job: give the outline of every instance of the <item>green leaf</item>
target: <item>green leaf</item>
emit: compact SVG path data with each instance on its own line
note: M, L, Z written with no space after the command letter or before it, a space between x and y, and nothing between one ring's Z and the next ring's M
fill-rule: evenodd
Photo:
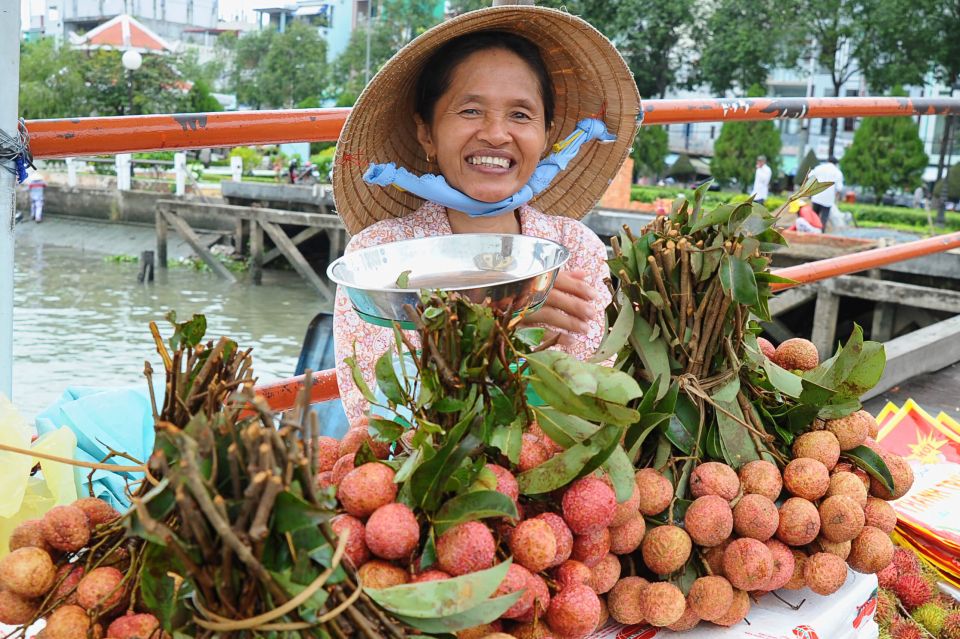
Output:
M691 227L689 233L692 234L712 226L719 226L725 224L730 218L737 206L730 204L723 204L703 216L695 222Z
M409 288L409 277L413 270L407 270L403 271L396 279L396 284L397 288L404 289Z
M516 420L512 423L507 425L501 425L494 428L490 441L490 445L498 449L515 465L519 464L519 458L522 445L522 436L523 432L520 420Z
M205 316L201 314L193 314L190 320L180 323L176 322L176 313L172 310L167 313L166 318L174 327L174 334L169 338L168 343L172 350L176 350L182 345L188 348L194 348L201 342L206 332L207 324Z
M692 454L696 441L695 435L691 435L676 415L670 415L668 420L664 423L666 427L662 429L664 434L671 442L675 446L686 455Z
M585 439L542 464L519 475L517 479L522 494L530 495L546 493L568 484L580 475L583 469L590 463L602 464L607 458L601 458L604 450L609 449L611 442L617 443L622 429L612 424L602 428L594 435Z
M759 302L757 285L753 270L745 260L725 253L720 260L720 280L724 291L730 294L736 302L749 307L757 306Z
M883 485L887 490L892 492L894 489L894 483L892 475L883 459L875 452L867 446L862 445L843 452L840 454L854 463Z
M507 496L494 490L483 490L461 494L454 497L443 504L433 519L436 533L441 535L449 528L460 523L494 517L507 517L511 519L518 519L518 514L514 502Z
M634 320L634 310L631 301L627 300L621 307L616 319L610 329L601 342L598 351L587 361L597 363L601 363L618 353L625 346L633 328Z
M496 590L505 577L511 563L509 559L488 569L448 579L395 586L383 589L364 589L370 598L390 613L416 619L436 619L469 611L488 599Z
M715 408L718 430L720 447L728 464L736 469L746 462L759 459L759 455L747 429L744 425L745 419L736 397L739 387L739 380L736 378L712 395L713 400L718 404L720 408Z
M354 349L354 355L345 358L344 361L349 367L351 371L351 376L355 385L367 401L372 404L376 404L377 400L364 379L363 374L356 360L356 353Z
M388 350L376 362L375 369L377 384L380 389L388 399L395 404L403 404L405 396L393 365L393 357L392 352Z
M320 572L304 553L299 556L307 561L302 563L306 566L313 566L312 570L313 578L305 584L295 579L295 571L287 570L281 572L271 571L270 574L280 587L284 589L291 597L296 596L306 589L310 582L318 576ZM320 588L297 608L297 612L307 620L317 617L315 613L323 609L328 597L328 593L324 588Z
M595 433L599 429L597 425L575 416L567 414L547 406L533 407L533 412L540 427L549 438L564 448L568 448L572 446Z
M466 402L462 400L447 396L439 399L431 405L431 408L441 413L454 413L460 411L466 406Z
M763 362L762 366L767 375L768 380L778 391L790 397L799 399L802 395L804 390L804 380L799 376L782 368L765 357L763 357Z
M617 502L622 503L630 499L635 488L635 471L633 465L622 447L618 445L603 464L603 468L607 473L615 490Z
M514 334L514 337L523 344L531 348L535 348L540 345L545 334L545 329L541 327L526 327L518 329Z
M396 421L370 416L368 430L373 437L379 441L388 443L398 440L406 430L404 426Z
M497 425L509 424L515 420L517 416L515 407L513 401L507 397L499 387L491 385L488 389L493 409L493 423Z
M274 527L276 531L282 534L309 526L317 526L327 521L332 517L333 513L313 506L304 500L288 491L283 491L276 497L273 515Z
M435 633L452 633L492 622L512 607L523 594L523 589L509 594L485 601L467 611L446 617L426 619L408 617L397 614L396 618L403 623L424 632Z
M160 621L162 627L167 628L177 627L186 620L188 612L183 600L193 593L192 581L184 580L178 591L176 582L170 573L176 574L186 578L188 574L177 558L165 547L148 542L142 550L143 563L140 573L140 593L144 604Z
M653 335L653 329L647 321L640 315L635 315L633 329L629 339L630 343L639 356L645 368L654 380L661 380L657 390L656 399L661 399L668 391L671 370L667 342L661 338L650 340Z
M755 273L755 277L758 282L775 283L779 284L798 285L798 282L789 278L783 277L769 271L760 271Z

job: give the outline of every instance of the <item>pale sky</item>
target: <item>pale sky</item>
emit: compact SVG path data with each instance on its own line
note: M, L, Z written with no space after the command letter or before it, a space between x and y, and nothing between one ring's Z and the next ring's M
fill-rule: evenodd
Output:
M263 0L219 0L220 19L228 21L239 21L254 22L256 17L253 11L253 6L263 4ZM29 16L34 15L42 15L46 5L46 0L20 0L21 6L21 24L23 29L29 28Z

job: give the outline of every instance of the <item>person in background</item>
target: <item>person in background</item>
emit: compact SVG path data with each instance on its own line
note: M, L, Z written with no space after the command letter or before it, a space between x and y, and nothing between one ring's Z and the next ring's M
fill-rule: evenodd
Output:
M913 208L925 208L925 197L926 195L924 187L920 184L915 190L913 194Z
M767 158L763 155L759 155L756 159L756 165L755 178L752 191L755 202L763 204L767 198L769 193L769 187L772 175L772 171L767 164Z
M35 172L27 181L27 187L29 192L31 207L31 215L34 222L41 223L42 219L44 200L44 192L47 185L40 172Z
M821 220L821 226L825 231L829 218L831 209L836 202L837 193L844 189L843 175L837 164L837 159L832 156L825 162L820 164L809 172L807 179L814 178L819 182L828 182L832 184L829 188L811 197L813 208Z
M793 231L804 233L823 233L823 228L822 223L820 218L807 200L802 199L791 202L788 208L788 213L795 213L797 217L794 224L787 229Z

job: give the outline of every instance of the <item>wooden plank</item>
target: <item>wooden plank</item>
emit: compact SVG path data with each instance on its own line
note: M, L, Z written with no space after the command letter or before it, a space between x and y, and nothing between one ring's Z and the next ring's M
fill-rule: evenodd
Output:
M811 340L817 348L821 356L821 360L831 357L835 349L836 327L838 318L840 297L832 291L832 281L828 280L819 287L814 315L814 322Z
M243 218L239 218L235 220L234 243L235 251L237 255L242 256L246 253L246 247L244 246L245 228L245 222Z
M345 228L342 222L338 216L294 211L285 211L277 209L269 209L263 208L258 210L258 219L263 220L277 224L289 224L325 228L330 228L341 229Z
M889 302L910 307L960 313L960 292L910 284L853 276L840 276L831 280L834 292L839 295L881 302Z
M328 229L327 233L329 245L328 260L329 265L341 256L343 248L343 240L344 232L338 229Z
M259 219L278 224L285 224L325 228L346 229L338 216L319 213L313 213L266 208L195 202L183 202L175 200L158 200L157 207L169 210L175 210L182 214L189 213L199 213L221 215L230 218L238 218L247 220Z
M251 263L251 279L256 286L262 284L262 268L264 256L264 252L263 229L258 221L252 220L250 223L250 241Z
M298 273L307 280L322 297L324 302L329 303L333 301L333 291L316 273L296 246L279 226L265 219L260 219L259 223Z
M308 239L309 239L324 231L322 228L314 227L307 227L292 238L291 239L292 243L297 246ZM266 264L282 255L282 253L277 247L263 254L262 264Z
M210 252L190 226L176 213L172 211L160 211L167 222L172 225L198 255L220 278L232 283L237 281L236 277Z
M158 267L162 269L167 269L167 249L168 227L163 210L158 207L155 214L156 241L157 245L157 253Z
M772 316L776 316L786 312L806 303L813 300L817 294L817 286L813 285L790 289L776 294L769 301L769 309Z

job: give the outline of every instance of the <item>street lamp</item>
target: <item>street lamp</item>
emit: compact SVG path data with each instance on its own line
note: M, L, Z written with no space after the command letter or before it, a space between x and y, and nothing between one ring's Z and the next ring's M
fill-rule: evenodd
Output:
M128 92L128 115L133 114L133 94L132 73L140 68L142 64L142 57L140 53L133 49L129 49L123 53L121 60L122 64L126 71L126 75Z

